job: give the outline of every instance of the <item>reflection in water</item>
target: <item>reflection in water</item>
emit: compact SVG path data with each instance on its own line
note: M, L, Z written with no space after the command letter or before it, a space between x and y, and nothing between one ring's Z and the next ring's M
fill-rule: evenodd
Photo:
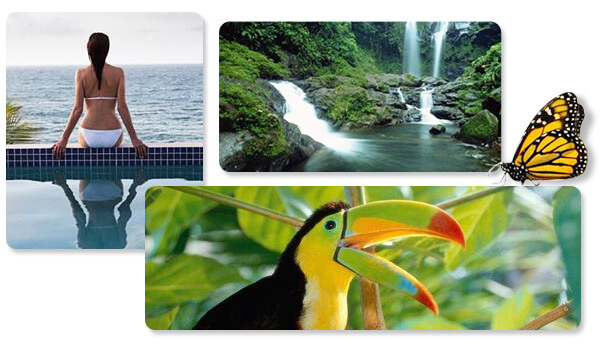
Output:
M87 216L80 203L75 197L62 172L56 171L53 183L61 187L69 201L78 231L77 236L77 243L79 248L88 249L124 249L127 244L126 226L132 215L131 204L137 194L136 188L145 182L146 178L143 170L141 168L128 191L126 199L122 202L124 193L122 180L118 179L113 180L107 179L92 179L79 181L79 199L88 212ZM115 216L115 209L116 205L119 213L118 219Z

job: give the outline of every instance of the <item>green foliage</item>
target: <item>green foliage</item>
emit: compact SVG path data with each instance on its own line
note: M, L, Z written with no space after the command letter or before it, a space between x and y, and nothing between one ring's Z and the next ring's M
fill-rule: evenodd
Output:
M581 213L581 198L579 190L574 187L565 187L556 193L554 200L553 213L553 219L555 231L557 236L567 274L567 280L572 301L572 305L573 311L572 316L578 325L580 323L581 315Z
M8 101L6 103L6 144L11 144L28 143L32 141L37 133L40 131L40 128L29 122L26 118L22 110L22 107L12 102Z
M243 232L251 239L262 245L266 248L273 251L282 252L296 231L296 229L290 226L266 217L246 211L238 211L238 221ZM284 212L285 208L277 187L240 187L236 192L236 198L251 203L275 210L279 212Z
M235 79L243 80L251 83L255 82L257 78L272 79L277 79L289 76L289 71L281 64L276 63L264 55L254 51L243 45L233 42L229 42L224 40L220 40L219 62L220 76Z
M569 233L579 230L579 217L573 216L577 196L571 188L561 188L551 204L556 188L508 187L503 191L448 209L461 224L467 239L467 247L464 251L449 242L428 238L407 238L388 245L378 245L376 253L413 274L432 292L440 309L440 316L436 317L414 300L394 290L380 287L381 303L387 326L396 329L501 329L514 328L558 305L564 292L562 283L566 276L570 285L570 297L575 296L574 276L568 272L575 264L559 260L558 238L564 256L564 238L570 245L574 240L553 232L554 225ZM191 199L179 202L186 210L171 209L172 218L166 222L157 220L147 221L147 241L155 242L153 233L172 222L183 226L175 226L170 236L176 238L179 244L165 244L161 254L157 255L153 247L147 250L147 297L146 315L148 325L156 328L189 329L209 309L244 286L272 273L281 251L295 230L279 222L226 206L213 204L202 198ZM305 218L316 208L329 201L345 199L344 187L267 187L207 188L212 191L264 206L293 217ZM365 187L367 201L390 199L408 199L436 204L485 189L481 187ZM363 328L358 282L353 281L348 295L349 329ZM174 195L168 188L150 190L146 196L153 199L146 212L169 213L161 208L172 208ZM548 328L575 328L577 319L564 318ZM194 207L201 215L189 211ZM194 220L181 218L193 215Z
M176 316L179 311L179 306L174 306L176 307L164 309L158 313L147 314L146 319L146 324L150 329L155 330L166 330L170 328Z
M403 323L394 329L411 330L467 330L464 326L440 316L436 316L431 314L414 319L410 319Z
M271 95L265 85L259 83L259 78L276 79L288 76L289 72L280 64L275 63L265 56L237 43L220 40L220 74L219 97L220 132L231 131L237 132L246 131L252 134L252 138L246 143L243 150L250 160L257 159L272 159L288 151L288 146L285 137L282 120L269 106Z
M314 74L318 69L338 63L346 63L352 66L356 66L358 48L350 23L342 22L261 22L239 23L228 22L220 28L220 36L226 39L240 43L255 51L259 52L276 61L286 61L290 70L298 77L306 77Z
M174 190L161 187L150 187L146 193L146 211L145 213L146 233L152 240L152 247L148 255L151 257L170 254L174 252L182 252L189 235L189 231L206 212L216 206L216 203L204 200L200 202L197 197ZM225 187L221 190L226 193L231 192L230 188Z
M342 123L354 123L364 121L371 113L375 102L368 96L368 92L363 88L350 86L340 86L336 88L336 96L330 112L326 114L335 122Z
M445 264L447 269L452 270L465 263L484 249L488 247L496 238L500 236L507 227L508 219L506 212L506 205L510 199L510 194L507 192L500 192L481 199L469 202L456 207L451 212L463 229L466 240L466 249L456 246L451 247L446 251L445 258Z
M216 289L228 283L245 281L236 269L222 264L211 258L181 254L162 264L151 262L146 262L145 291L146 305L178 305L191 300L198 301L202 300Z
M381 70L388 73L399 73L402 69L402 54L404 30L405 26L403 22L353 22L351 25L358 44L363 50L371 55Z
M470 67L466 68L461 79L471 86L463 90L458 93L458 100L461 108L464 113L474 115L478 113L482 110L482 99L489 97L497 89L501 87L501 42L492 46L485 54L474 61ZM466 98L466 95L471 93L476 95L479 101L472 101Z
M534 313L534 298L528 288L522 288L516 292L509 298L503 302L499 308L494 314L491 323L491 329L496 330L515 330L519 329L529 321Z

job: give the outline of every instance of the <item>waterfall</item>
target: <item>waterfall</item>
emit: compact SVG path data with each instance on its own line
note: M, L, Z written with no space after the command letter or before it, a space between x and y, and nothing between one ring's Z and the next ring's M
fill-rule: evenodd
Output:
M396 87L395 93L397 94L398 98L401 103L406 103L406 101L400 87L398 87L397 89Z
M432 75L435 77L440 77L441 61L443 48L447 31L449 26L449 22L438 22L437 25L436 31L433 35L432 38L434 46L433 67L433 71Z
M344 137L341 133L333 132L328 122L319 118L313 105L309 103L303 90L293 83L286 81L275 81L270 83L285 98L285 110L284 119L289 122L296 125L302 133L323 144L328 148L341 152L349 152L355 149L355 140Z
M423 88L420 94L420 103L421 121L418 123L425 124L439 124L443 122L435 116L430 111L433 106L433 99L432 94L433 90L429 90L425 88Z
M417 76L421 76L421 66L419 46L418 38L417 23L415 22L406 22L405 27L404 46L404 50L403 69L404 73L408 73Z

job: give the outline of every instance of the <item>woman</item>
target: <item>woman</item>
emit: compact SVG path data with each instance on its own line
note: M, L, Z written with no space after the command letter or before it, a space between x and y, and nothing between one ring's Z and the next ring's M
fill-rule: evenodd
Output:
M77 70L75 77L75 103L62 136L53 147L53 152L56 158L60 158L64 156L69 138L83 111L84 101L87 110L78 130L78 141L82 147L102 148L119 146L123 138L123 130L115 112L116 107L129 135L138 157L142 158L146 157L146 145L137 137L125 98L125 79L123 70L105 63L109 48L109 37L102 33L92 33L87 44L88 55L91 62L90 66Z

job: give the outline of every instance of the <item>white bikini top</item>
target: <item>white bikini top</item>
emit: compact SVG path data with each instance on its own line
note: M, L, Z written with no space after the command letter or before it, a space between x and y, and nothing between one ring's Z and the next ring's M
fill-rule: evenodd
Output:
M115 100L118 98L116 97L106 97L98 96L100 97L96 97L84 98L87 100Z

